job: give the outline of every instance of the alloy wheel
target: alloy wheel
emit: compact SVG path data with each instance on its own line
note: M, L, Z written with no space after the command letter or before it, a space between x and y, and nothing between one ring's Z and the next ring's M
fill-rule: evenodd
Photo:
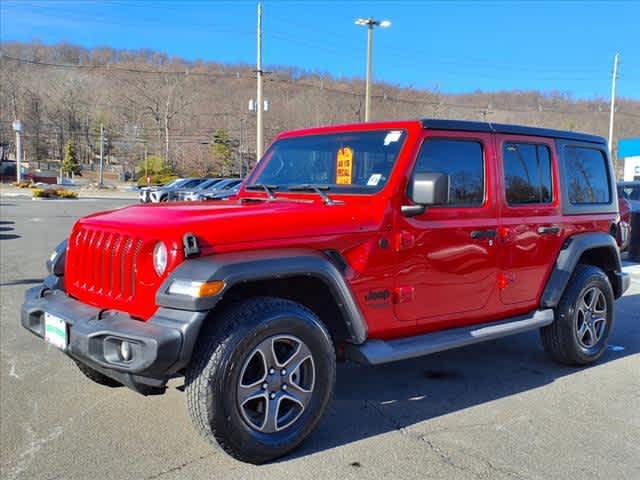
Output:
M237 388L237 404L244 420L252 429L264 433L273 433L281 431L293 424L303 413L311 400L315 382L315 366L312 353L307 345L297 337L289 335L276 335L268 338L259 343L247 357L242 368Z

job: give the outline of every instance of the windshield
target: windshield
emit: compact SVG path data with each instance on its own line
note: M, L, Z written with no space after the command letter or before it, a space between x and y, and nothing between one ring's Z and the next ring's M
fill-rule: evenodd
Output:
M221 179L208 179L195 187L194 189L197 190L203 190L213 186L221 181Z
M640 201L640 184L634 185L636 184L626 185L618 185L619 196L628 200Z
M285 190L289 187L309 184L329 187L333 190L342 191L346 193L371 193L380 190L386 183L406 137L405 130L379 130L378 131L350 132L299 137L278 140L272 145L263 158L264 165L253 176L248 185L262 184Z
M196 187L198 185L204 182L207 179L186 179L184 182L177 186L184 189Z
M179 179L175 179L164 185L164 187L172 187L184 181L183 179L177 178Z
M204 190L211 191L216 191L225 189L233 180L228 179L224 179L220 181L204 189Z
M237 185L238 187L241 182L241 180L231 180L229 183L220 188L220 190L228 190L236 187Z

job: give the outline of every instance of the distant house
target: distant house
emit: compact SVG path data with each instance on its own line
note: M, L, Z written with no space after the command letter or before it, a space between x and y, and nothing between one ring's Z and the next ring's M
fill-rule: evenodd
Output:
M624 167L624 171L623 180L627 181L640 180L640 137L635 138L625 139L618 140L618 150L617 155L619 162L623 163Z

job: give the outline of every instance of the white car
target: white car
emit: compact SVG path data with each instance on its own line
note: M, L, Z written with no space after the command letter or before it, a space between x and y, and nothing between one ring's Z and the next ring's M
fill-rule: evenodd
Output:
M139 198L142 203L147 203L152 202L151 193L159 189L159 188L170 187L183 180L182 178L177 178L179 179L175 179L163 186L141 187L139 190Z

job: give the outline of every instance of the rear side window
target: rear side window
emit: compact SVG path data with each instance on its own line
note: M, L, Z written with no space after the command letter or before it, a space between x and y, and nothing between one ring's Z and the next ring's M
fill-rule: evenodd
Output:
M443 173L448 175L450 184L449 199L449 205L466 206L479 206L483 203L485 190L483 150L481 143L474 141L447 139L427 139L423 144L415 168L415 173Z
M503 147L503 160L507 203L511 205L532 204L547 204L552 202L552 181L550 152L546 145L518 143L505 143Z
M610 184L608 170L608 163L602 151L585 147L567 146L565 150L565 155L568 197L571 204L577 205L590 204L608 204L611 200Z

